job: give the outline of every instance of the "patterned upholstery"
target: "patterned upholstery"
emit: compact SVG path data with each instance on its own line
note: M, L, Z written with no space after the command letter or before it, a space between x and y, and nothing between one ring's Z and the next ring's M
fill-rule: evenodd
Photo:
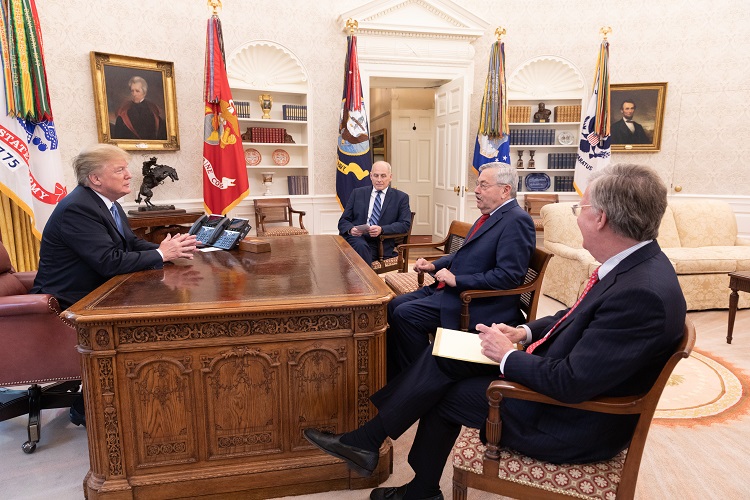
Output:
M393 257L385 259L384 260L385 267L389 267L394 266L398 264L398 257ZM372 269L378 271L381 267L380 261L374 261L371 265Z
M279 227L267 227L265 232L263 233L258 232L258 236L284 236L303 235L307 235L309 234L307 230L294 227L284 226Z
M620 453L610 460L585 464L553 464L533 459L506 448L501 448L500 453L498 478L577 498L587 499L596 498L614 500L618 488L627 450ZM479 439L479 429L464 428L454 447L452 460L453 466L472 473L483 474L483 459L486 448Z
M730 206L725 202L710 200L671 200L661 221L657 242L674 266L689 310L724 309L728 307L729 294L727 273L735 271L750 271L750 241L737 237L737 225L735 216ZM548 267L543 286L543 293L570 306L574 303L585 285L587 278L598 264L588 251L582 248L582 236L570 208L572 203L560 203L544 206L541 211L545 232L544 247L554 255ZM743 293L740 297L739 308L750 308L750 297Z
M418 289L418 273L414 272L408 272L406 273L393 273L385 275L385 283L398 295L409 293ZM434 283L434 278L426 273L424 276L424 285L428 286Z

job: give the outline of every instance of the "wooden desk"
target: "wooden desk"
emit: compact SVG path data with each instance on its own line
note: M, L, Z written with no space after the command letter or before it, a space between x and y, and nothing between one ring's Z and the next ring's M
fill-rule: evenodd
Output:
M67 310L66 317L76 323L82 363L91 469L83 482L88 499L207 497L265 498L332 490L374 487L388 477L393 464L390 441L381 448L381 462L372 478L361 478L339 461L313 448L302 436L303 429L314 427L338 433L351 430L373 417L376 411L367 398L385 383L386 304L394 294L339 236L268 237L272 249L270 253L226 252L198 253L193 261L183 259L161 271L146 271L115 277Z
M731 289L729 304L728 325L728 331L726 339L727 343L731 345L733 331L738 303L739 298L738 291L750 292L750 273L744 272L729 272L730 280L729 288Z
M184 212L175 214L151 213L143 211L142 215L128 215L128 222L131 228L137 236L144 239L158 244L165 238L168 233L174 234L187 232L188 228L181 225L194 223L204 213L200 212Z

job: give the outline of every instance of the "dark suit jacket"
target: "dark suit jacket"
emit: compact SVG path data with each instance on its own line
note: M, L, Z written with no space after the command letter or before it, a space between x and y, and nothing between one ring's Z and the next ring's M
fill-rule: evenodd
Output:
M389 186L381 206L381 214L378 224L382 229L382 234L396 234L407 233L411 225L411 214L408 194ZM367 222L369 203L372 192L372 186L365 186L353 190L338 224L338 229L341 236L346 236L353 227ZM383 242L384 256L394 256L395 240L387 240ZM365 235L365 239L375 241L377 240Z
M460 318L460 292L471 289L511 289L523 282L536 241L536 233L532 219L518 204L516 200L512 200L497 210L458 251L434 261L436 271L447 267L456 277L456 287L444 287L441 302L441 325L445 328L458 329ZM519 309L519 298L515 296L473 300L470 306L470 329L478 323L504 322L515 325L522 320Z
M655 241L628 256L594 287L576 309L534 353L512 352L505 361L505 377L564 402L580 402L595 396L615 396L639 394L649 389L681 339L686 315L686 304L672 266ZM488 410L485 392L489 382L496 377L497 367L436 357L426 350L421 357L397 378L371 397L390 437L396 438L420 418L420 427L409 457L410 464L441 470L461 425L483 427ZM626 447L635 426L633 416L610 415L505 398L501 408L503 424L501 444L535 458L557 462L586 462L610 458ZM534 340L541 338L567 310L529 323ZM436 455L435 449L447 449L444 456ZM430 437L426 441L418 439L421 434ZM446 432L446 427L453 427L453 432ZM422 432L423 424L431 427Z
M40 249L40 263L32 293L49 293L57 298L62 307L68 307L114 276L151 268L161 268L163 259L156 250L157 245L138 238L129 227L124 209L117 204L123 224L125 235L120 235L110 213L102 199L90 188L79 186L61 200L55 208L44 229Z
M623 118L611 124L610 136L612 144L650 144L651 142L641 125L634 121L632 123L634 126L634 132L630 131Z

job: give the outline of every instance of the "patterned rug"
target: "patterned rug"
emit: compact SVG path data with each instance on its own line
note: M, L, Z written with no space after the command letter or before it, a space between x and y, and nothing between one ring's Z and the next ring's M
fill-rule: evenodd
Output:
M669 380L660 400L654 418L659 419L669 419L669 424L698 425L722 421L746 413L749 405L743 395L748 393L748 379L743 373L726 362L711 357L694 349L688 359L681 360L677 365Z

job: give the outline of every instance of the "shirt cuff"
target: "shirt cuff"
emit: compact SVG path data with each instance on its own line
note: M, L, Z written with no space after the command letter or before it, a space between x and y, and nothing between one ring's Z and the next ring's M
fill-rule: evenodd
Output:
M513 353L518 351L514 349L513 349L509 351L508 351L503 357L500 363L500 371L504 376L504 369L507 358L508 360L509 355Z
M521 325L518 326L522 328L526 331L526 339L520 342L522 345L526 345L532 340L532 336L530 328L525 324Z
M164 256L162 252L162 251L157 248L158 249L155 249L159 254L163 262L163 258Z

